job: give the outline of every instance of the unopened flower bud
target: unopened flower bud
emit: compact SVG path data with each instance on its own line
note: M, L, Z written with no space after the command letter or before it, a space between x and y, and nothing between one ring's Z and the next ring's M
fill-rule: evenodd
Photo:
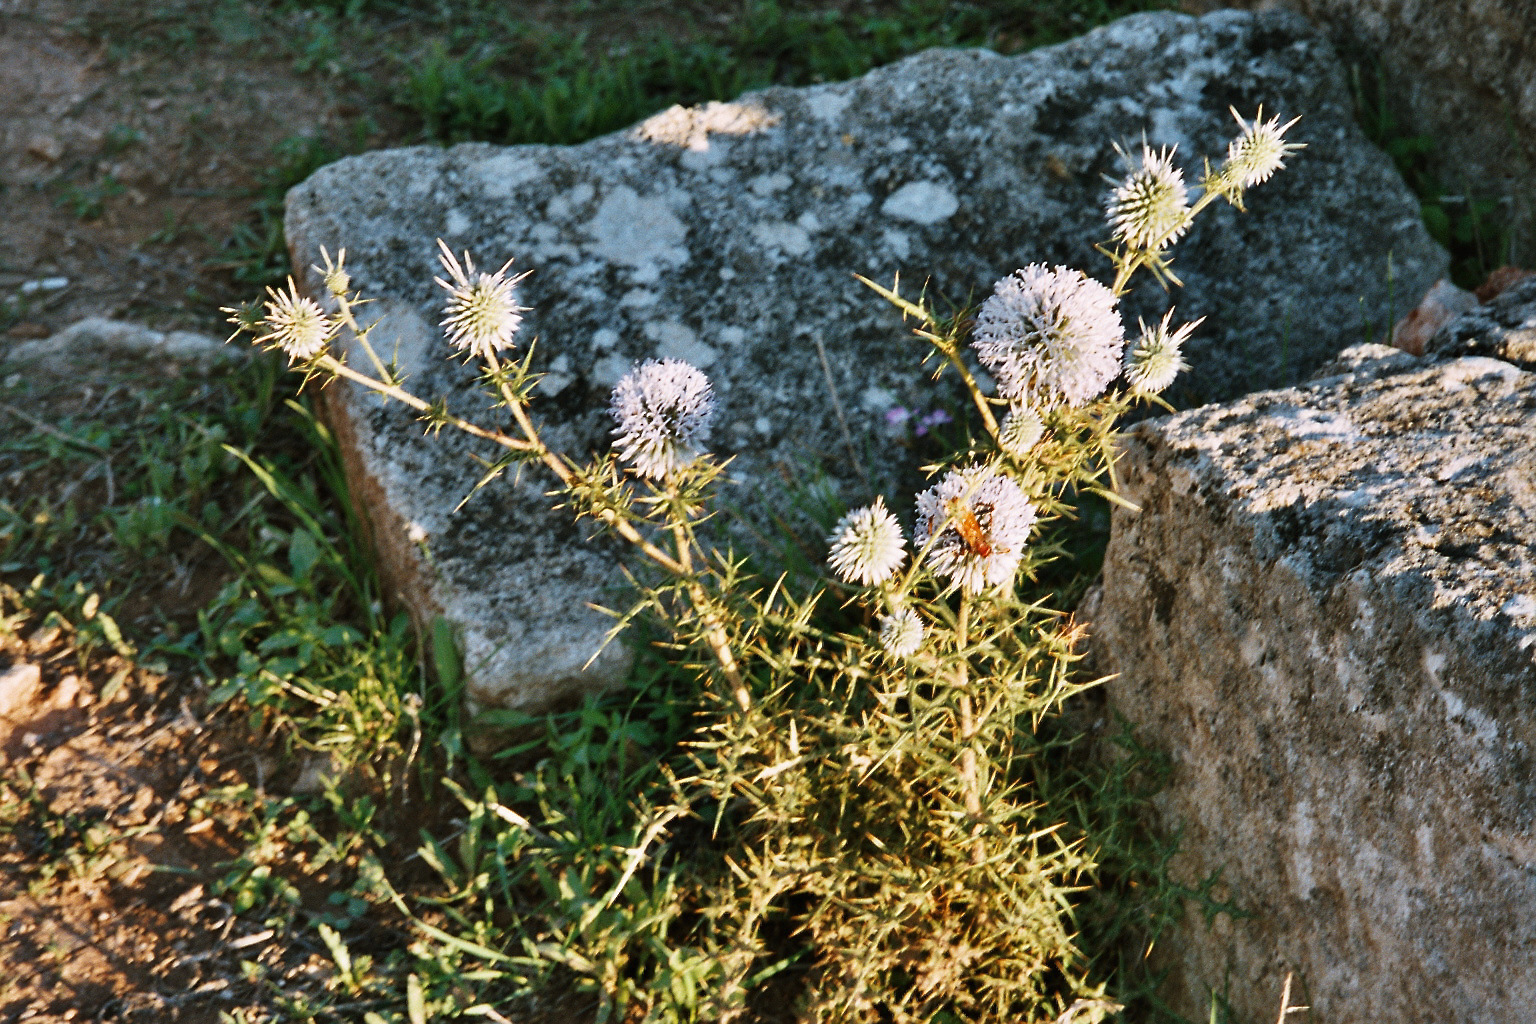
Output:
M1231 112L1243 131L1229 145L1227 158L1222 168L1222 177L1235 189L1239 191L1264 182L1276 171L1283 168L1285 159L1306 146L1301 144L1286 142L1283 134L1299 121L1298 117L1280 126L1278 116L1263 123L1261 106L1253 122L1248 124L1232 107Z
M1181 371L1189 368L1182 356L1182 345L1204 318L1183 325L1170 331L1170 321L1174 310L1170 309L1156 326L1150 328L1141 321L1141 336L1125 355L1125 376L1133 392L1141 394L1157 394L1167 388Z

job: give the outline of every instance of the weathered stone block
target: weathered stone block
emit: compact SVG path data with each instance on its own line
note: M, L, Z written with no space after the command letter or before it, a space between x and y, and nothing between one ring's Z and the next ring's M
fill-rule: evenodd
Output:
M1486 305L1478 307L1444 325L1425 345L1427 354L1443 356L1479 355L1501 359L1528 368L1536 368L1536 276L1519 282Z
M692 111L672 109L632 129L575 147L411 149L356 156L324 169L289 195L287 230L297 268L318 263L320 247L346 248L355 278L391 317L392 341L420 393L446 394L457 411L484 409L469 370L448 362L439 331L434 236L493 265L514 254L532 273L523 292L548 378L534 409L561 448L578 451L607 443L607 390L636 359L681 356L709 372L720 396L714 448L733 457L743 505L786 464L821 460L851 502L898 478L882 415L895 405L931 406L935 394L915 361L924 353L890 309L851 278L857 272L888 283L894 273L959 300L986 295L995 279L1031 261L1065 262L1104 276L1103 175L1121 170L1111 143L1176 145L1193 178L1201 154L1220 156L1236 127L1227 108L1305 115L1294 135L1310 147L1251 197L1251 214L1216 209L1181 244L1176 266L1188 287L1177 297L1184 315L1211 317L1195 339L1186 399L1221 397L1294 379L1357 338L1362 319L1389 326L1389 253L1399 294L1418 294L1444 272L1445 256L1424 234L1416 202L1355 126L1343 73L1331 52L1295 15L1226 13L1199 19L1165 13L1128 18L1070 43L1008 59L983 51L931 51L843 84L766 91ZM587 543L563 514L547 514L541 476L496 484L450 515L478 475L469 443L447 434L424 440L412 416L338 385L327 393L357 494L368 507L388 580L421 620L441 613L464 631L471 693L484 702L530 707L624 671L617 649L585 667L609 621L584 607L616 579L611 554ZM1128 302L1129 319L1160 314L1168 297L1150 282Z
M1165 994L1179 1011L1204 1020L1210 992L1227 990L1239 1021L1272 1018L1285 973L1296 971L1315 1019L1333 1022L1508 1022L1529 1020L1536 1005L1536 491L1536 376L1500 360L1469 356L1433 364L1375 346L1345 353L1334 377L1139 424L1128 437L1120 473L1139 514L1116 509L1100 595L1090 612L1101 669L1121 675L1105 686L1109 707L1137 725L1141 739L1173 760L1172 780L1155 803L1161 828L1183 832L1175 874L1191 884L1216 872L1248 918L1205 921L1193 907L1178 934L1162 936L1158 954L1173 969Z

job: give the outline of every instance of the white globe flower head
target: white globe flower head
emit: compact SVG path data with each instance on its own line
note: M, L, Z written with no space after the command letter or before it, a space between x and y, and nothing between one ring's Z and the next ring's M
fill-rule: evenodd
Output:
M1045 427L1041 416L1029 406L1013 406L999 428L999 443L1001 448L1010 455L1016 458L1022 458L1037 444L1044 435Z
M1227 158L1222 169L1223 176L1236 187L1244 189L1263 183L1284 166L1284 160L1306 145L1284 141L1284 134L1300 120L1295 118L1281 126L1277 116L1263 123L1261 105L1252 123L1246 122L1233 107L1229 109L1243 131L1229 143Z
M516 285L528 276L528 271L508 279L511 259L494 273L477 272L469 254L465 252L462 265L443 241L439 239L439 260L452 280L433 279L449 293L441 324L451 345L456 349L468 351L471 356L484 360L494 353L510 347L529 307L521 307L516 300Z
M271 288L267 289L270 300L265 303L266 312L260 326L266 333L257 337L255 343L273 345L287 354L291 362L307 362L323 352L339 328L339 324L328 316L315 300L299 295L293 279L288 277L288 291L280 292Z
M710 383L703 373L684 360L648 360L632 369L613 389L609 411L617 422L615 446L621 460L630 463L639 474L654 479L662 478L693 461L704 451L702 446L715 405Z
M922 646L925 635L925 628L921 619L915 611L906 607L898 607L880 618L879 641L883 651L895 658L906 658L916 653Z
M1013 403L1045 408L1060 403L1076 407L1098 396L1119 373L1125 331L1114 294L1106 286L1071 268L1030 264L998 282L978 313L971 343L984 367L995 377L999 395Z
M1139 166L1114 188L1106 202L1107 217L1114 237L1132 249L1158 251L1176 241L1190 224L1188 193L1181 171L1172 162L1176 148L1154 151L1144 142ZM1129 164L1132 158L1121 150L1121 157Z
M937 485L918 495L914 544L918 549L927 548L927 560L934 573L969 593L1012 583L1038 512L1013 480L982 467L950 471Z
M1167 388L1188 365L1182 355L1182 345L1203 321L1203 317L1174 329L1169 329L1174 310L1170 309L1156 326L1150 328L1140 320L1141 333L1137 342L1127 351L1125 359L1125 377L1133 392L1140 394L1157 394Z
M905 539L898 521L885 506L882 498L878 497L872 505L848 513L841 518L829 539L831 547L828 560L838 578L848 583L872 586L886 582L899 568L905 557Z

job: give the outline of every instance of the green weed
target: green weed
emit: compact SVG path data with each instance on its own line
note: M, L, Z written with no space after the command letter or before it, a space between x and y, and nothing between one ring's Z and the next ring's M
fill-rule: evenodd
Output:
M55 201L56 206L67 207L76 218L83 221L99 219L105 214L107 201L123 194L127 189L108 172L92 184L65 183Z

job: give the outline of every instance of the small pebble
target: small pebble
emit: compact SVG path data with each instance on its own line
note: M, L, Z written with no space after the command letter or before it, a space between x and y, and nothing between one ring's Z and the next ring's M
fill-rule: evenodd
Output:
M19 289L21 294L28 295L44 292L59 291L69 286L69 278L56 276L24 282Z
M55 162L61 158L64 153L64 146L57 138L45 135L37 135L30 139L26 148L28 153L50 163Z

